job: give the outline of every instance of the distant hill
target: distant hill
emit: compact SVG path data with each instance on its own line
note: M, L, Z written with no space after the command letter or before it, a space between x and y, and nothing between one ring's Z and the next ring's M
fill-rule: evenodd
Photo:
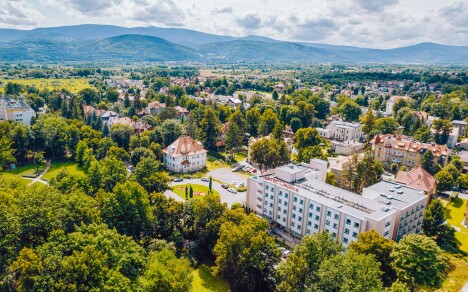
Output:
M107 61L118 62L153 62L176 61L198 60L200 56L198 52L190 48L175 44L167 41L163 39L150 36L134 35L123 35L94 41L72 42L49 41L40 39L36 40L29 40L0 43L0 60L9 61L61 62L68 61L94 61L103 62Z
M453 46L430 43L423 43L405 47L385 50L302 42L287 42L254 35L242 37L225 36L200 32L192 30L176 28L143 27L129 28L117 26L87 24L81 25L46 28L39 28L31 30L0 29L0 61L25 61L46 62L91 61L137 62L192 61L261 63L345 63L414 64L468 64L468 46Z

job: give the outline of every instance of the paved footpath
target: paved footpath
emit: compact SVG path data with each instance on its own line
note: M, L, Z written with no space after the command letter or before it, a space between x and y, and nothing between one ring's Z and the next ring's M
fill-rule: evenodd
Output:
M33 180L26 186L29 186L35 183L35 182L39 182L46 185L50 184L47 181L43 180L42 179L43 175L45 175L47 173L51 166L51 162L49 161L48 161L45 168L38 177L34 178L35 179L29 178L24 177L24 179Z

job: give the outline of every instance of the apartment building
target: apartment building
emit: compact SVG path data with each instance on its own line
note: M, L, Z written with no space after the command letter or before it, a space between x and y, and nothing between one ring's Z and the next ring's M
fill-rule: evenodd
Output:
M206 165L207 151L202 147L201 143L197 142L190 137L185 136L179 138L165 149L163 151L163 158L164 166L169 170L174 172L183 173L187 173L192 172L203 169Z
M26 125L30 125L32 117L34 116L35 112L31 107L22 100L22 98L18 99L13 99L5 97L0 98L0 121L6 120L11 121L16 121L21 122Z
M438 145L434 143L431 144L414 141L412 137L401 135L395 135L391 134L383 135L378 134L372 141L372 149L375 153L375 158L380 161L388 168L393 162L401 166L406 166L412 168L418 166L420 163L420 159L426 151L432 151L434 158L434 162L438 163L443 167L447 164L449 155L451 153L447 145Z

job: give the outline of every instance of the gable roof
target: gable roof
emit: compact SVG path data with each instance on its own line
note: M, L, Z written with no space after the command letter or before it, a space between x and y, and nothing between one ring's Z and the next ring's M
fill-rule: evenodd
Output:
M429 192L433 190L436 183L436 179L429 173L420 166L419 166L408 172L403 171L399 171L396 176L395 181L406 185L416 189L422 190L426 192Z
M165 149L162 151L167 154L168 154L173 157L183 156L188 155L199 154L207 152L203 147L190 137L188 136L182 136L175 141Z

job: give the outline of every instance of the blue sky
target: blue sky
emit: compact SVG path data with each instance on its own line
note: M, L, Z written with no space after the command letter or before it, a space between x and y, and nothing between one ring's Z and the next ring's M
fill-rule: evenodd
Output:
M195 1L183 0L0 0L0 27L28 29L38 27L56 26L88 23L109 24L133 27L140 26L181 27L212 33L239 36L255 34L286 40L304 41L379 48L388 48L424 42L433 42L458 45L468 45L468 1L464 0L294 0L200 0Z

